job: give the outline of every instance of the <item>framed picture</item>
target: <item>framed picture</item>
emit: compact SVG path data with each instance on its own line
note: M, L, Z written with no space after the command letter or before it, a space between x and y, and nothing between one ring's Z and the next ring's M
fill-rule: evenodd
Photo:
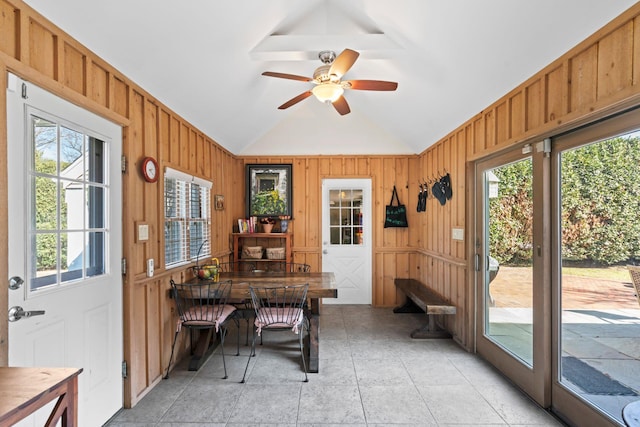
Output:
M214 202L215 210L224 210L224 196L222 195L216 194L214 197Z
M246 164L246 217L266 217L281 216L286 215L292 217L292 185L291 164Z

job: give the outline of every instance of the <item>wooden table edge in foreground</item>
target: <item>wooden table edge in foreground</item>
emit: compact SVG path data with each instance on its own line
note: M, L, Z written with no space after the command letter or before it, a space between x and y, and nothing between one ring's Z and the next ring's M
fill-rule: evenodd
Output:
M78 427L78 375L82 372L82 368L54 368L20 367L0 367L0 425L12 425L25 418L50 402L57 398L54 408L44 427L54 427L60 419L62 427Z

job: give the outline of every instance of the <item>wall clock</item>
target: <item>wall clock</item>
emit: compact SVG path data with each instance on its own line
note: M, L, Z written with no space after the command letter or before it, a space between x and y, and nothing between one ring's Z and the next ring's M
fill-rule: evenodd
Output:
M159 172L158 162L152 157L145 157L142 163L142 172L144 179L148 182L153 183L157 181Z

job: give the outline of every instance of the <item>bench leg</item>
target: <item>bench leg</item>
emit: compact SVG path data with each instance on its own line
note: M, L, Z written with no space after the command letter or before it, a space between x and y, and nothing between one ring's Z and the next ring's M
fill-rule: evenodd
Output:
M427 317L427 324L424 326L413 331L410 336L415 339L442 338L451 338L451 334L444 330L439 327L436 323L435 319L435 315L429 314Z
M395 313L424 313L424 311L419 307L409 298L407 298L406 302L402 305L394 308L393 311Z

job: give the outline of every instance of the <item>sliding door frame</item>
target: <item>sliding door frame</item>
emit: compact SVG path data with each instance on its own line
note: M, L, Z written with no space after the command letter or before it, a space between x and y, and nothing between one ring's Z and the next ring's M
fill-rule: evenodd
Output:
M551 312L550 235L550 209L548 201L550 196L549 160L548 145L542 141L530 144L522 145L515 148L475 162L472 176L474 190L471 196L474 216L473 227L474 250L470 272L474 271L474 281L476 312L475 343L476 351L504 374L541 406L546 408L551 405L551 386L550 382L551 362ZM533 323L533 366L527 366L494 342L486 337L485 324L485 311L487 307L485 295L487 263L489 253L485 253L487 235L485 226L487 218L485 204L487 193L484 178L484 171L500 166L528 158L532 158L534 215L533 230Z
M559 382L562 316L561 293L561 231L560 156L563 151L640 129L640 106L590 123L547 140L523 143L515 147L469 163L467 168L468 176L469 200L470 234L474 240L468 249L471 295L475 300L474 325L474 351L487 360L542 407L549 409L559 417L575 425L589 425L595 427L610 427L615 423L611 418L573 393ZM532 157L533 167L533 326L533 367L528 367L485 335L485 272L488 267L484 239L488 239L485 229L486 216L485 203L487 190L484 184L484 171L528 157Z
M552 258L553 294L551 310L554 314L552 328L552 367L551 371L552 379L552 411L562 418L579 425L588 425L594 427L609 427L613 424L611 418L583 400L560 384L561 337L561 329L562 324L561 279L562 270L561 249L561 202L560 157L562 152L571 149L640 129L640 107L618 114L553 138L551 163L552 191L551 209L554 220L552 224Z

